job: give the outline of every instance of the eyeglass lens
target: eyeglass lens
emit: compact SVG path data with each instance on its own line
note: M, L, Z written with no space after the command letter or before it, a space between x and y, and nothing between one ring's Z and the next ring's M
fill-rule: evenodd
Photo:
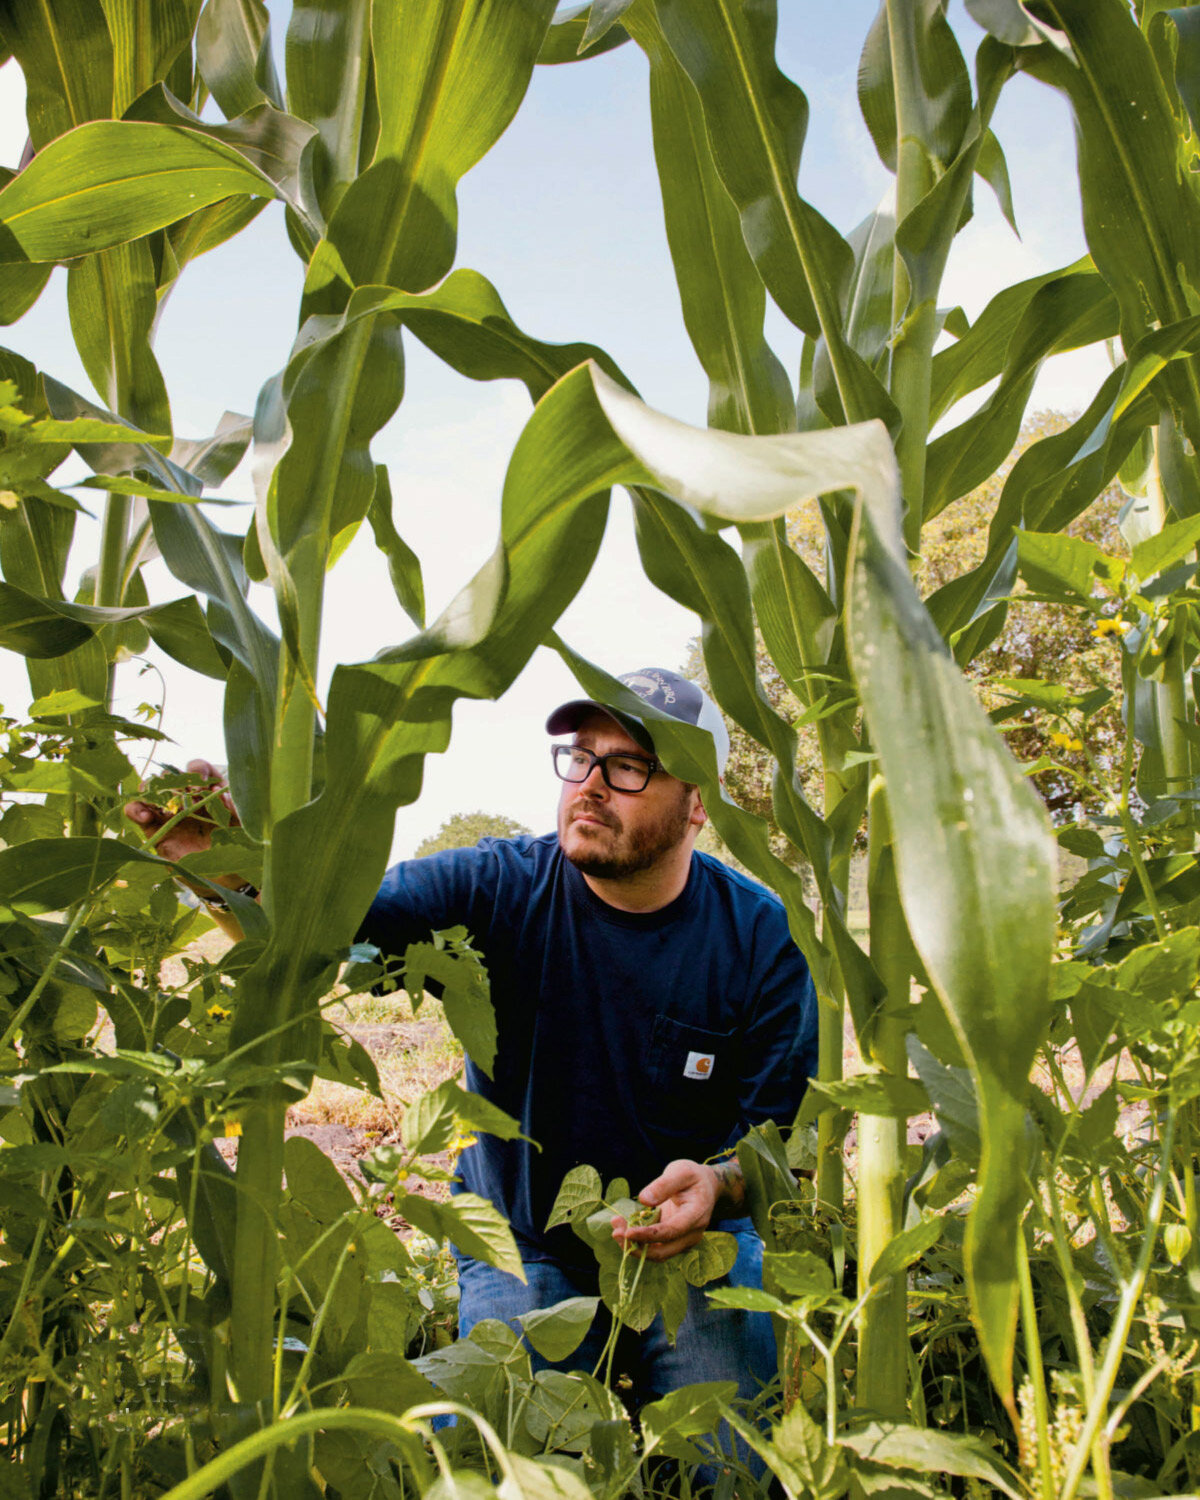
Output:
M633 756L614 754L599 756L581 746L553 746L554 765L558 776L565 781L579 783L586 780L595 765L600 765L603 778L611 789L636 793L645 789L655 768L655 763Z

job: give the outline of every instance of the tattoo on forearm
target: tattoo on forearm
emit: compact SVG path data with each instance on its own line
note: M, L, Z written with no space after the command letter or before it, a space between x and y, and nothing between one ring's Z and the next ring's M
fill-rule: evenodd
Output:
M740 1164L734 1159L727 1159L713 1164L713 1169L717 1177L719 1186L719 1200L736 1209L744 1205L745 1195L745 1186Z

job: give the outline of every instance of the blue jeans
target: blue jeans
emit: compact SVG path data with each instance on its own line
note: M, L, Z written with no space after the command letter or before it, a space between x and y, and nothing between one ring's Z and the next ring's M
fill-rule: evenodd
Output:
M622 1330L614 1368L632 1380L634 1403L639 1406L688 1384L716 1381L735 1382L739 1398L752 1399L775 1377L777 1366L776 1344L769 1314L710 1306L705 1292L720 1286L761 1287L763 1245L755 1230L748 1227L737 1230L738 1256L728 1275L704 1288L688 1287L688 1311L671 1346L660 1314L642 1334ZM579 1295L595 1295L594 1281L590 1286L557 1261L526 1261L527 1284L478 1260L456 1254L459 1266L459 1338L467 1336L476 1323L489 1318L507 1322L518 1329L517 1316ZM552 1369L593 1371L612 1325L607 1309L602 1305L581 1345L565 1360L556 1364L530 1350L533 1371ZM738 1443L743 1461L760 1474L762 1465ZM710 1484L716 1480L706 1465L697 1477ZM726 1425L722 1423L722 1447L730 1440Z

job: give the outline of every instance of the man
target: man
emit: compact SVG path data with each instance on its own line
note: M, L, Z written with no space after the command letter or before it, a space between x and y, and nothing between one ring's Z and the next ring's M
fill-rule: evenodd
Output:
M517 1118L528 1141L482 1137L458 1162L463 1186L495 1203L511 1221L529 1283L460 1256L460 1334L484 1318L507 1318L597 1289L597 1267L589 1247L566 1226L547 1232L545 1225L564 1174L584 1162L597 1168L605 1184L619 1176L640 1187L640 1200L662 1210L656 1225L617 1225L615 1233L658 1261L693 1247L711 1225L738 1235L739 1255L729 1279L735 1285L760 1284L762 1247L743 1211L743 1187L735 1160L708 1165L756 1122L791 1122L816 1062L816 1002L807 966L791 939L782 905L771 893L692 847L707 818L699 791L662 769L645 722L592 700L573 700L549 715L547 732L572 737L551 750L562 785L556 834L493 840L399 864L388 872L361 932L388 954L453 924L467 927L489 970L500 1040L492 1080L467 1061L467 1084ZM774 1341L768 1316L712 1307L695 1288L674 1348L657 1319L631 1352L634 1385L643 1400L694 1381L730 1379L749 1397L775 1373ZM729 738L715 704L694 684L668 670L646 669L620 679L652 707L711 732L723 770ZM569 1363L590 1369L606 1336L600 1319ZM130 815L149 828L153 809L131 803Z

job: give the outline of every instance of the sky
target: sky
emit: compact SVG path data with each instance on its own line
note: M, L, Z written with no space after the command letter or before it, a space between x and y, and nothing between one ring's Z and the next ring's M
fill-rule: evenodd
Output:
M546 341L586 340L608 350L650 404L694 425L704 425L708 385L685 336L666 242L652 152L645 61L631 44L587 63L538 69L517 117L496 146L460 184L457 266L473 266L493 281L518 325ZM513 382L472 383L458 376L408 337L405 401L372 445L375 460L389 465L396 526L421 559L431 620L495 547L504 470L531 407L523 387ZM189 266L165 308L155 342L179 436L212 433L224 410L252 413L259 387L284 365L294 334L303 267L287 243L281 206L272 204L238 238ZM956 241L942 299L973 317L1002 286L1074 260L1084 252L1069 114L1057 94L1020 76L1004 93L992 125L1007 154L1021 238L1014 237L982 183L975 188L975 217ZM552 827L556 794L543 722L552 707L580 692L556 654L542 647L500 703L457 705L450 750L427 759L422 797L398 813L392 855L402 859L453 813L479 810L506 815L540 832ZM779 62L809 97L810 124L800 171L800 191L845 234L877 205L889 183L858 112L855 83L858 54L876 7L865 0L780 0ZM613 672L683 664L699 621L654 589L640 572L628 499L618 490L598 564L557 628L577 651ZM336 662L361 661L412 634L366 526L329 577L319 680L323 688ZM179 765L198 755L222 764L221 685L179 668L151 648L165 688L163 759ZM93 394L69 337L64 272L57 269L40 301L0 339L70 386ZM1080 411L1108 369L1106 354L1093 350L1048 362L1031 407ZM12 61L0 68L0 164L16 167L26 135L22 76ZM7 714L24 713L30 696L22 660L0 652L0 700ZM159 677L130 662L121 668L118 708L127 712L159 693ZM800 334L769 310L768 337L789 370L799 365ZM80 526L71 562L71 581L96 558L96 527ZM982 34L954 0L950 12L969 64ZM153 601L177 597L181 589L158 562L145 575ZM247 461L220 493L245 502L253 495ZM248 508L207 512L217 524L243 532L251 520ZM281 77L282 45L289 6L270 4ZM275 619L270 592L255 587L251 600L265 619Z

